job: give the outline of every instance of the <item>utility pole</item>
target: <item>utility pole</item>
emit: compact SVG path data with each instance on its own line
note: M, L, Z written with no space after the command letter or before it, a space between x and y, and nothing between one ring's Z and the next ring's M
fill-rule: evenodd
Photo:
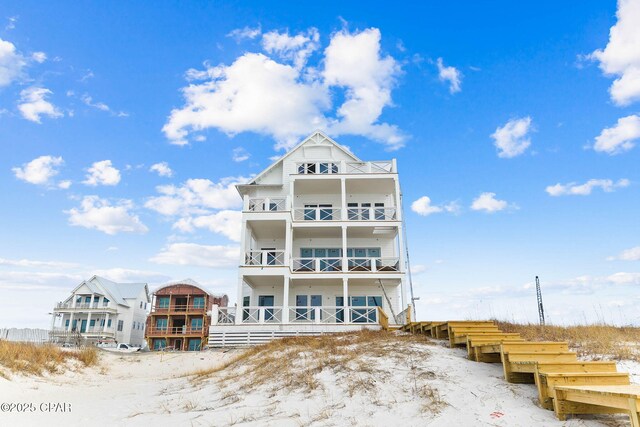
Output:
M539 278L538 276L535 277L536 285L537 303L538 307L539 321L541 326L544 326L545 324L544 308L543 305L541 289Z

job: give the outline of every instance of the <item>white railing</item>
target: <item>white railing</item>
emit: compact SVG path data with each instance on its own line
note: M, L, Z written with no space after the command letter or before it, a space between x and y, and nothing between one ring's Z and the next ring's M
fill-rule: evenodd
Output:
M244 265L249 266L283 266L285 263L285 259L284 250L263 250L259 251L249 251L245 253L245 260Z
M342 161L338 162L310 162L296 163L296 169L294 173L302 175L322 175L342 173L351 174L380 173L395 173L395 166L393 160L383 160L372 162L346 162Z
M346 162L346 174L360 174L383 173L393 173L394 171L393 161L374 161L370 162Z
M302 163L296 163L296 174L335 174L339 173L339 164L335 162L306 162Z
M293 209L294 215L293 217L294 221L336 221L341 219L341 208L320 207L318 208L297 208Z
M217 323L215 319L213 320L218 324L235 324L236 316L236 307L218 307Z
M372 220L379 221L392 221L397 220L397 214L396 208L374 207L370 208L347 208L347 219L351 221L368 221Z
M281 307L240 307L241 323L282 323L282 315L283 311Z
M255 198L251 199L248 199L248 204L246 208L247 211L256 212L267 212L286 211L287 207L286 198Z
M399 258L382 258L348 257L348 271L361 271L378 272L382 271L391 272L400 272Z
M292 270L295 272L338 272L342 271L342 258L293 258L292 263Z
M366 323L375 324L379 322L379 319L377 307L342 307L336 306L332 307L328 306L319 307L307 306L289 307L289 319L291 323L323 323L327 324L342 323Z
M54 327L52 331L55 333L65 333L74 332L72 333L79 332L85 334L115 334L115 327L106 327L100 326L90 327L88 326L82 331L79 322L75 328L59 327Z
M75 303L75 307L73 303L57 303L55 309L73 309L84 310L88 309L101 310L115 310L114 308L110 307L101 302L96 302L92 303Z

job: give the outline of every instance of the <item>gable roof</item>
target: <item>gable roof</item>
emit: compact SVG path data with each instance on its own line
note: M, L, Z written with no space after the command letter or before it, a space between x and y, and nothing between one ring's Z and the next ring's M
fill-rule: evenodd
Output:
M323 132L319 130L316 130L294 147L257 175L250 181L246 184L236 185L239 191L241 187L255 185L262 185L257 183L259 179L264 176L274 168L283 162L286 158L306 144L311 142L326 141L335 146L355 161L360 162L362 161L346 148L332 139Z
M76 292L80 287L85 286L92 292L101 295L106 296L112 301L120 305L129 307L129 304L125 301L128 299L135 299L140 295L141 291L145 290L146 302L150 301L149 296L148 285L145 283L117 283L102 277L94 275L91 279L84 281L73 289L72 294Z

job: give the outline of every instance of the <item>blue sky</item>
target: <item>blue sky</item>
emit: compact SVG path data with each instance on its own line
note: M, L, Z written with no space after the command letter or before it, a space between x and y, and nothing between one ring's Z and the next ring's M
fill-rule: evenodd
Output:
M603 321L639 324L640 252L640 146L640 38L638 1L608 2L514 2L396 5L373 1L363 5L290 3L269 7L259 2L161 2L129 4L83 2L70 5L25 1L0 5L0 185L3 193L0 227L0 286L3 290L0 326L47 327L47 313L74 285L96 273L121 281L148 281L152 287L166 280L192 277L216 292L227 292L235 303L238 208L233 184L262 170L294 143L319 127L364 159L399 159L419 318L436 319L494 316L536 322L534 276L541 276L548 320L560 323Z

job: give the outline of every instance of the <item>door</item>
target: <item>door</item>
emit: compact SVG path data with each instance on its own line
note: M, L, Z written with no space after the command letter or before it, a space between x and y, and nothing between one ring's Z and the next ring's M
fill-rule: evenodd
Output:
M316 204L305 204L304 216L304 220L316 220L316 213L318 205Z
M243 307L249 307L250 305L250 296L244 296L243 299ZM248 318L249 314L249 309L243 309L242 320L244 321Z
M347 206L348 220L358 220L359 216L358 203L347 203Z
M351 319L351 323L366 323L367 319L366 314L366 308L352 308ZM366 303L367 301L365 296L350 296L350 307L366 307Z
M276 265L277 263L277 253L275 252L276 248L261 248L262 253L261 258L263 255L266 259L261 259L261 263L264 265ZM266 253L264 252L267 251Z
M321 307L322 305L322 296L320 295L311 295L310 298L312 310L311 308L311 320L315 320L316 318L315 311L314 307ZM320 310L319 316L320 314L320 319L322 318L322 314Z
M336 311L336 318L338 323L343 323L344 321L344 309L342 308L337 308ZM344 307L344 297L342 296L336 296L335 300L336 304L335 303L336 307Z
M301 248L300 253L301 258L300 263L296 271L314 271L313 249L309 248Z
M333 209L332 208L332 204L319 204L319 212L320 220L332 220Z
M264 321L274 321L274 295L260 295L258 303L259 307L265 307L264 313Z
M182 345L183 343L182 339L178 339L174 340L174 349L178 350L182 350Z
M84 320L81 320L81 325L80 332L85 334L87 325L87 321L86 319L82 319Z
M201 339L199 338L193 338L188 340L188 351L199 351L201 348Z
M307 295L296 295L296 310L295 321L305 321L310 320L309 314L308 303Z
M371 203L361 203L361 206L362 220L369 220L370 218L370 211Z
M370 323L376 323L378 313L377 312L377 307L382 307L382 297L380 296L368 296L367 299L367 304L369 308L375 308L376 311L372 310L368 311L368 318Z
M384 220L386 219L385 214L384 203L374 203L374 207L375 207L374 211L375 219L378 220Z

